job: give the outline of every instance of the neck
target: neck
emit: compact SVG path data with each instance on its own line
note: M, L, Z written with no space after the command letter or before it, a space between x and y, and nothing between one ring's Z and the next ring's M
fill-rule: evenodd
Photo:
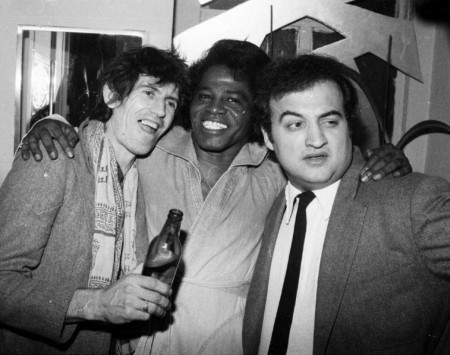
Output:
M238 149L230 149L226 151L218 152L204 151L194 140L194 147L202 178L202 193L205 200L211 190L224 173L225 173L242 147L241 145Z
M202 149L195 141L193 143L196 154L197 160L200 165L204 163L210 166L214 166L223 171L224 172L228 169L231 164L240 151L244 144L237 146L232 147L232 149L228 149L224 151L207 151Z
M116 160L124 176L126 175L136 158L136 156L129 152L124 146L119 143L113 133L113 129L108 129L109 120L106 125L106 134L110 143L112 146L115 154Z

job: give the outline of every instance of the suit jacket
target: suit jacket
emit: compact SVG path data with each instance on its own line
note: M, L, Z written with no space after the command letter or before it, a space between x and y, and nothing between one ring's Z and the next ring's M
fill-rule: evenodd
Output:
M379 182L359 183L359 176L364 160L360 152L355 149L351 166L341 181L331 213L322 255L318 284L314 336L314 354L383 353L438 353L448 351L450 270L450 184L445 180L414 173L402 178L386 178ZM259 345L273 251L285 208L285 199L283 191L275 201L267 220L260 251L247 300L243 332L244 354L257 354Z
M43 162L35 162L33 158L23 162L22 157L17 157L10 172L0 190L0 354L107 354L110 346L110 326L100 322L64 323L69 304L76 289L87 287L92 255L92 238L94 230L94 195L95 188L92 158L81 131L81 142L75 149L75 157L69 160L58 146L59 160L50 160L44 153Z

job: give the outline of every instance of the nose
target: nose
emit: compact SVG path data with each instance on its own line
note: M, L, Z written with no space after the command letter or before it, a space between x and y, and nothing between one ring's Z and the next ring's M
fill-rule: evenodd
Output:
M156 99L152 101L151 111L159 118L164 118L166 115L166 104L164 99Z
M313 124L308 127L306 139L305 144L310 147L316 148L320 148L327 144L327 140L321 128L318 124Z
M224 104L222 99L218 97L219 98L214 98L210 103L208 107L208 109L211 113L216 114L221 114L225 113L226 110L225 109Z

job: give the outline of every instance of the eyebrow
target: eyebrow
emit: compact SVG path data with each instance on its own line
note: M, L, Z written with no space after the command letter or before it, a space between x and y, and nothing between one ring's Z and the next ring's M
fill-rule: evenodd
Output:
M160 91L159 86L158 84L146 82L143 82L139 84L138 87L149 87L157 91Z
M227 94L232 94L237 95L242 97L248 102L252 101L251 100L246 93L242 92L243 91L229 90L228 90L223 91ZM211 87L209 86L204 85L197 88L195 91L207 90L211 90Z
M154 83L142 82L144 83L139 84L138 87L139 89L140 87L144 88L148 87L158 92L161 92L160 87L161 85ZM179 103L179 98L177 98L173 96L168 96L167 99L171 99L177 101L175 102Z
M286 110L288 111L284 111L280 116L279 121L281 122L284 117L287 116L293 116L301 118L303 118L303 115L294 111ZM335 110L332 110L328 111L319 115L319 119L335 115L340 117L343 118L343 116L339 111Z

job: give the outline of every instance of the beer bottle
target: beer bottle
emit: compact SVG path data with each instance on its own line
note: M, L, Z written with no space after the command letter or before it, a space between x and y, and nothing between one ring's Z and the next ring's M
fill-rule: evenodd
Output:
M146 276L151 276L156 278L171 285L175 277L179 262L181 258L181 244L179 238L180 227L183 215L182 211L175 209L170 209L167 219L159 235L152 240L149 246L143 269L142 274Z

